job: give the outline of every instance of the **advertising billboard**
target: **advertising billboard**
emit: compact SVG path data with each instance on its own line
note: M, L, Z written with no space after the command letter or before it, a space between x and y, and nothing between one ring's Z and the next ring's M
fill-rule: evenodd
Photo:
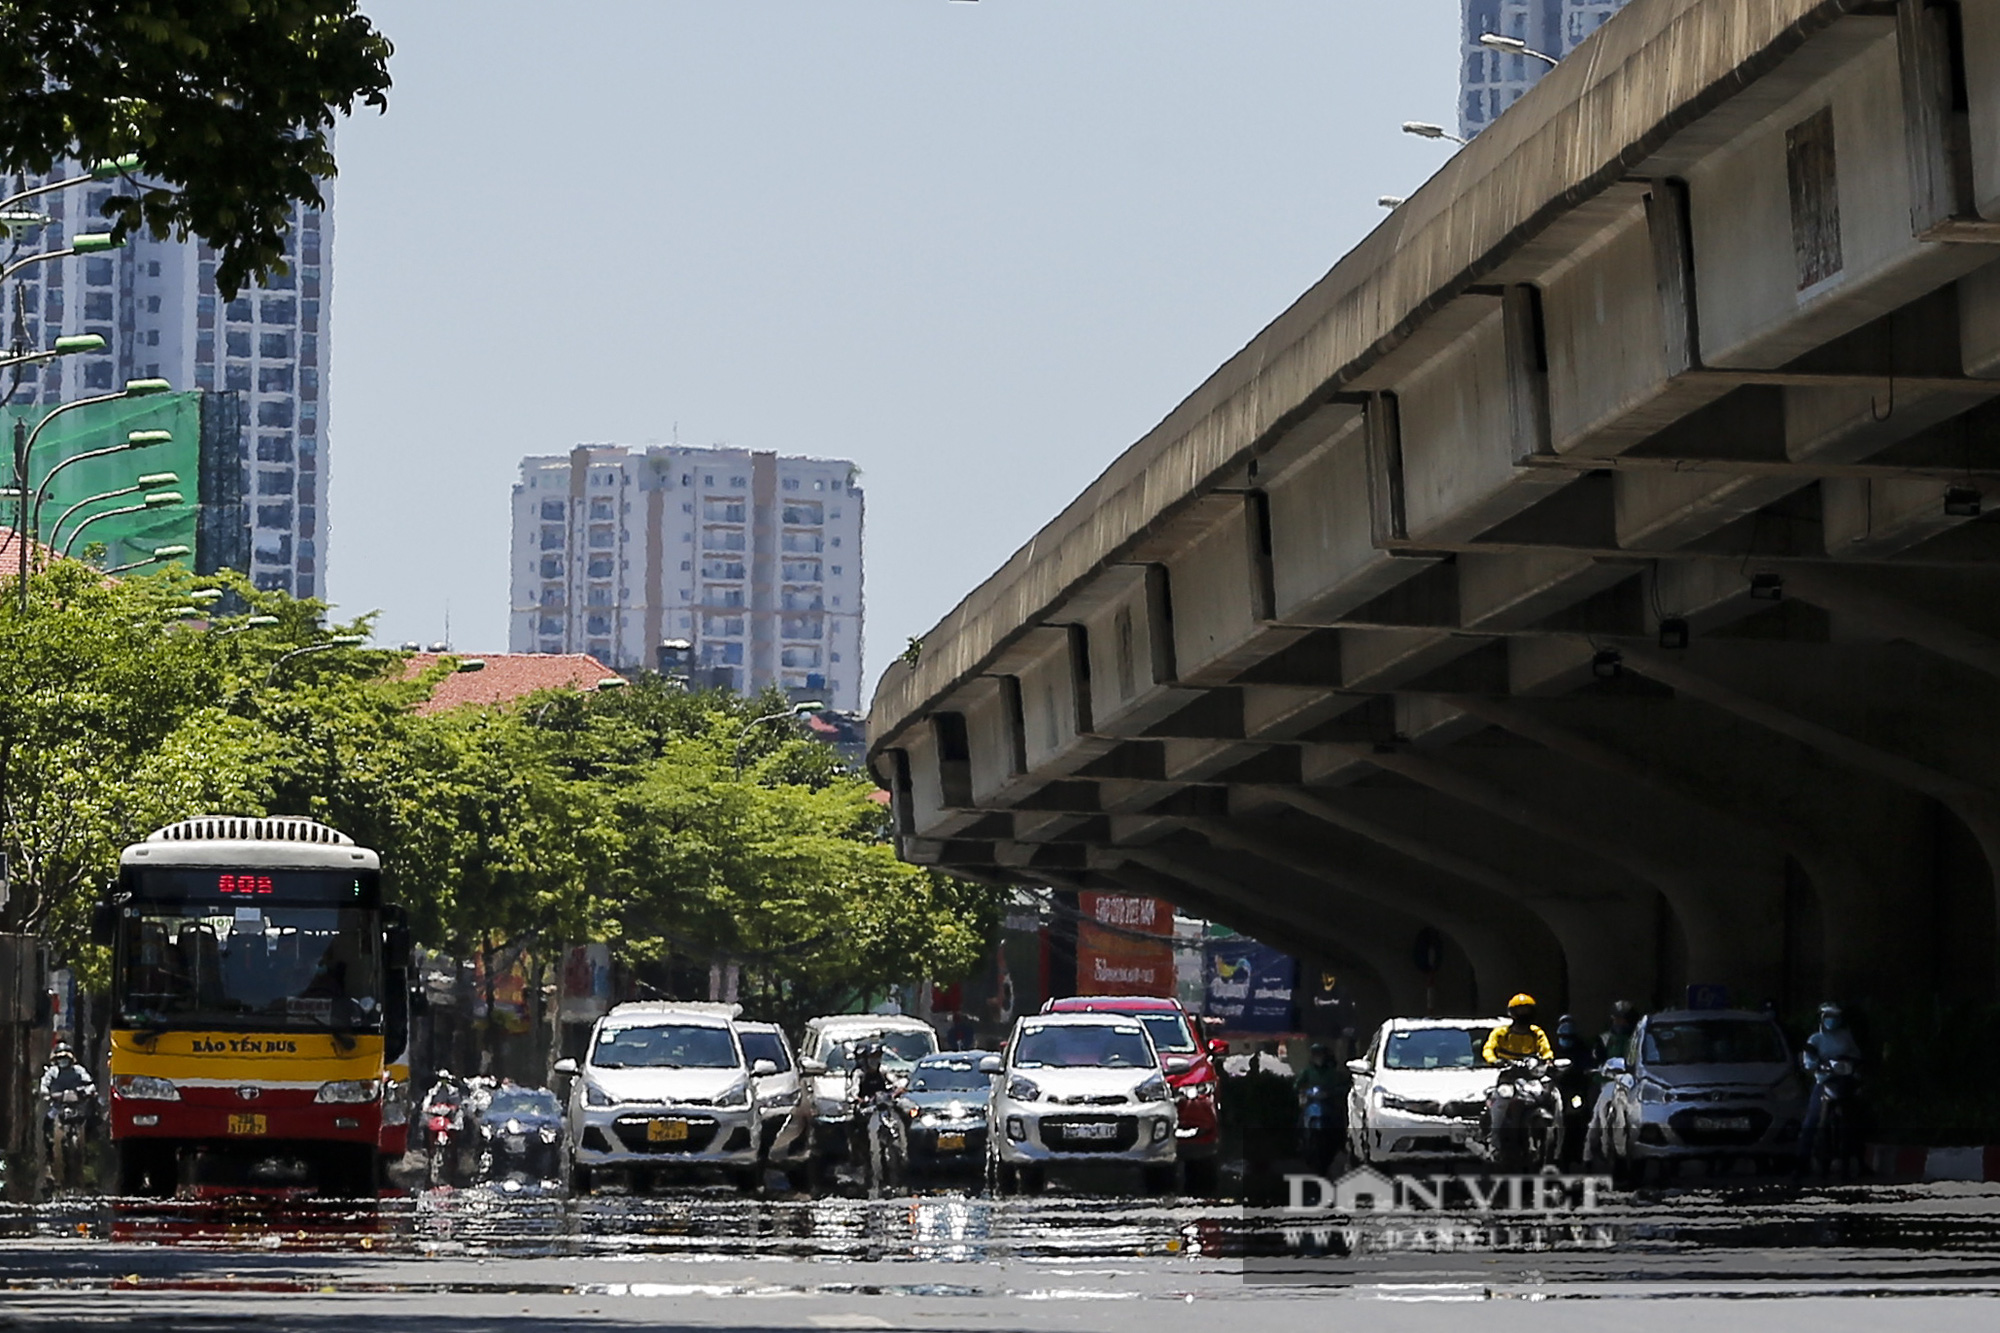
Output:
M1298 1030L1295 1003L1297 964L1294 958L1246 937L1211 940L1204 945L1207 982L1204 1014L1221 1021L1227 1030L1239 1032L1290 1032Z
M1084 995L1139 995L1171 997L1175 994L1172 903L1155 898L1087 891L1079 895L1080 920L1077 941L1077 992Z

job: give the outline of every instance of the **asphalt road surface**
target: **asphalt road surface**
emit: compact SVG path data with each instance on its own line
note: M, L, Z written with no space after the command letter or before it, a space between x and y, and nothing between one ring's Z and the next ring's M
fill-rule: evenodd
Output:
M362 1210L212 1208L86 1200L0 1211L0 1330L76 1328L432 1333L545 1328L1032 1330L1422 1330L1715 1329L1722 1326L1777 1330L1991 1329L2000 1313L2000 1186L1764 1186L1609 1196L1591 1211L1480 1218L1466 1213L1303 1218L1274 1209L1077 1194L998 1200L941 1193L891 1200L756 1201L704 1190L674 1197L566 1199L532 1189L439 1191Z

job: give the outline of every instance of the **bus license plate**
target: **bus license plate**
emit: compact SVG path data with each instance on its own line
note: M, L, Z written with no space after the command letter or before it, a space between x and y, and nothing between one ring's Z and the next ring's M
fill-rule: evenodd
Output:
M962 1151L965 1147L965 1136L961 1133L940 1133L937 1140L937 1147L940 1152L949 1151Z
M267 1119L265 1115L252 1113L230 1114L227 1118L227 1131L233 1135L264 1135L267 1131Z
M1101 1140L1114 1138L1116 1134L1116 1125L1109 1123L1083 1123L1066 1126L1066 1137L1081 1140Z
M687 1140L689 1133L688 1123L683 1120L657 1119L648 1122L647 1135L648 1142L679 1142Z

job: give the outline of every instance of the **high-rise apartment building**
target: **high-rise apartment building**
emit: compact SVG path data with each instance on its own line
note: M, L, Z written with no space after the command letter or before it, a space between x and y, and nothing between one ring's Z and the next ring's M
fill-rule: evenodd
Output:
M320 184L329 210L295 207L285 245L289 270L222 302L215 285L216 256L204 243L154 239L142 231L116 251L29 265L10 285L21 304L30 345L47 347L57 336L91 333L106 339L102 353L65 357L30 370L16 402L61 403L108 390L130 378L165 377L178 390L212 390L234 395L240 406L243 504L249 528L250 573L258 586L308 596L324 595L327 323L332 239L331 181ZM58 249L74 234L109 229L98 207L118 189L117 184L87 181L29 202L52 220L25 236L24 253ZM81 175L73 165L63 164L57 176ZM15 310L8 308L5 329L11 330Z
M1523 39L1531 49L1558 58L1565 56L1621 8L1628 0L1463 0L1464 29L1461 83L1460 134L1468 139L1480 132L1533 85L1551 66L1535 57L1494 51L1479 44L1479 38L1489 32Z
M620 446L580 446L565 456L527 457L513 493L510 649L517 652L588 653L620 669L661 667L664 644L674 666L685 656L700 679L750 693L771 685L852 713L861 708L863 632L863 496L853 463L736 449L670 445L635 450Z

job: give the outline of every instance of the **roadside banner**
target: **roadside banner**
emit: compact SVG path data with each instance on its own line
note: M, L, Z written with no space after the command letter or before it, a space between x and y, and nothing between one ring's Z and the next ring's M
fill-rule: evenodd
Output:
M1290 1032L1298 1030L1294 1001L1298 966L1292 957L1246 937L1207 941L1205 945L1207 986L1204 1010L1207 1017L1219 1019L1227 1030L1242 1032Z
M1079 923L1077 946L1077 991L1083 995L1138 995L1172 997L1175 993L1172 903L1156 898L1086 891L1079 895L1079 907L1084 919Z
M593 1022L609 1010L611 995L611 961L608 943L594 943L570 947L564 959L560 1021L567 1023Z

